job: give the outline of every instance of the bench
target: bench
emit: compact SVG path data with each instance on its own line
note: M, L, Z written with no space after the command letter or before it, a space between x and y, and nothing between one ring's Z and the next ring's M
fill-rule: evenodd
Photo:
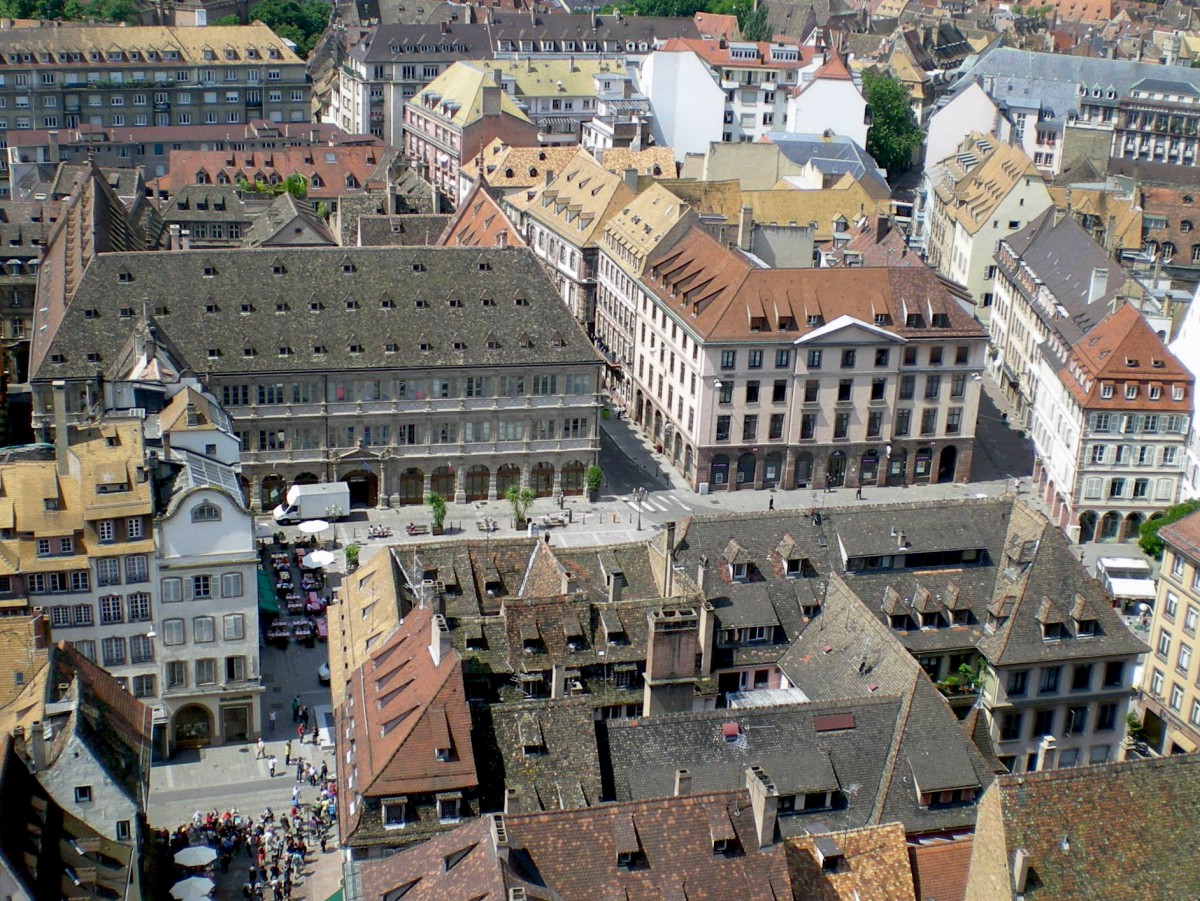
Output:
M414 525L406 527L407 534L411 536L424 535L429 534L429 527L424 525Z

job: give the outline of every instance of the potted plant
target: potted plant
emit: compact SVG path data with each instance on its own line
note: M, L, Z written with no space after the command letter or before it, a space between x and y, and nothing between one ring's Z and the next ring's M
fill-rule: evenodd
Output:
M521 529L525 527L528 509L535 499L534 493L531 489L515 484L509 486L505 492L505 498L512 504L514 517L514 529Z
M435 493L430 493L426 499L426 504L430 508L432 520L431 534L436 535L443 534L443 527L447 509L446 499L439 494Z
M588 495L589 502L597 502L599 499L603 475L602 469L596 465L592 465L586 470L585 477L585 483Z
M358 567L359 547L357 544L350 544L345 549L347 572L352 572Z

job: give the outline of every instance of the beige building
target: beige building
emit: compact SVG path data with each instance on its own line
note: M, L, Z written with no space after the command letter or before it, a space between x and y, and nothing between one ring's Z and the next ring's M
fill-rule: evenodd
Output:
M1197 646L1197 630L1200 626L1200 513L1195 513L1162 528L1159 533L1165 547L1151 624L1150 641L1153 653L1147 657L1141 687L1141 704L1148 742L1163 755L1200 751L1200 691L1197 687L1200 664L1195 658Z
M696 490L863 486L965 480L970 469L986 334L963 309L957 296L927 268L763 269L695 227L677 242L663 243L650 256L639 284L645 296L637 311L631 414Z

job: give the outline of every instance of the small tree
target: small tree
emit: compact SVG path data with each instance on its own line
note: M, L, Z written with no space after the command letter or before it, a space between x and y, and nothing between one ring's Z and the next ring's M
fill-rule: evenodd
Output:
M911 166L914 153L921 145L922 133L910 106L910 97L906 88L895 78L866 71L863 76L864 95L871 115L871 125L868 133L866 150L891 175L904 171Z
M1191 500L1186 502L1167 508L1160 517L1143 523L1139 532L1139 545L1145 553L1158 559L1162 558L1164 544L1158 533L1161 528L1175 522L1200 509L1200 500Z
M431 511L433 529L438 532L442 530L447 510L447 506L445 498L436 493L430 493L426 499L426 503Z
M528 510L536 496L531 489L515 484L509 486L505 492L505 498L512 504L515 522L519 528L525 521Z
M585 474L585 483L587 490L591 493L595 493L599 491L603 480L603 471L598 465L592 465L587 470Z
M359 556L359 546L356 544L350 544L345 549L345 557L348 570L352 570L357 567Z

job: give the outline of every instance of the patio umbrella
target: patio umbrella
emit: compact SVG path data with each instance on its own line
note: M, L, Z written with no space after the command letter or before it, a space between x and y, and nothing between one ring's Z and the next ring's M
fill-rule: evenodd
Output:
M332 552L325 550L315 550L302 558L301 563L304 568L311 569L321 568L332 564L336 559L336 555Z
M316 534L322 532L331 526L326 520L309 520L301 523L298 527L299 531L304 534Z
M215 887L215 883L210 879L203 877L189 877L174 885L171 890L171 896L178 901L192 901L208 897Z
M212 862L217 858L217 851L211 847L202 845L187 847L176 853L174 857L175 863L184 867L200 867Z

